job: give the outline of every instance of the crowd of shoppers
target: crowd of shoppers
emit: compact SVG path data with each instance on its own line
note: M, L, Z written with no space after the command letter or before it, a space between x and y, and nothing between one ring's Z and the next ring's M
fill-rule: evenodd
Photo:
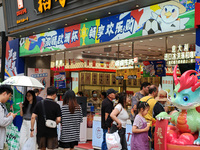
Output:
M24 146L25 142L31 137L35 138L39 149L45 150L46 148L51 149L55 149L59 147L64 148L64 150L68 149L73 150L74 146L78 145L80 132L80 124L82 121L82 109L77 102L75 93L70 90L66 91L63 98L63 106L61 107L55 100L57 96L57 89L54 87L47 87L47 97L43 100L38 95L38 89L26 91L26 93L24 102L19 104L20 108L20 114L23 118L23 121L20 133L20 150ZM129 117L126 106L132 102L131 116L132 126L133 124L132 130L131 149L137 150L138 149L149 150L149 141L152 137L151 132L151 123L153 118L162 111L168 111L164 106L168 97L167 92L162 90L158 92L158 87L145 82L141 86L140 91L138 92L130 99L128 95L123 92L118 94L116 99L116 93L119 93L113 89L109 89L105 92L101 93L102 104L101 105L101 126L103 130L103 140L101 150L107 150L106 139L106 133L113 133L118 131L120 142L122 146L122 150L127 150L126 133L126 123ZM0 149L5 148L5 127L11 124L16 115L13 113L8 113L4 104L7 102L12 94L12 90L9 86L1 85L0 88L0 121L0 130L2 134L0 136ZM97 96L97 91L93 90L91 102L92 101L94 105L100 106ZM56 125L61 122L61 132L60 141L58 141ZM48 121L55 123L55 126L48 126ZM83 92L79 91L78 96L83 96ZM115 99L118 100L117 104L114 103Z

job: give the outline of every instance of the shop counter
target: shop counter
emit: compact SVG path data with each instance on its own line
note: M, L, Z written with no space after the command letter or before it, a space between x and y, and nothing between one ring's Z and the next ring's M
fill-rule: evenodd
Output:
M94 116L93 123L92 141L93 148L97 149L101 149L101 146L103 138L103 131L101 127L101 117L98 117ZM127 142L128 150L131 150L130 144L131 144L132 127L131 121L129 120L127 121L126 130L126 138Z

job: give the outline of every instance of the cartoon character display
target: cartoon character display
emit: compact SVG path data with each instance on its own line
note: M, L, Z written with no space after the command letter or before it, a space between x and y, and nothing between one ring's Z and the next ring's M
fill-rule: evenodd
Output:
M200 82L198 82L198 77L194 74L198 74L197 72L193 70L189 70L184 73L183 74L180 78L177 78L176 72L177 68L177 64L174 69L173 75L175 83L174 96L171 97L171 101L177 108L181 110L181 112L176 112L171 115L169 115L165 112L163 112L155 117L159 120L163 119L167 119L171 122L177 126L172 129L173 130L168 130L167 135L168 140L167 138L168 143L182 145L186 145L191 144L200 145L200 115L199 111L200 101Z
M152 19L146 20L148 21L144 24L143 31L143 35L153 34L155 33L166 32L176 30L185 29L185 25L189 20L189 18L179 18L179 15L184 13L185 11L186 13L186 8L178 1L180 0L172 0L167 2L159 4L160 9L161 7L161 11L158 15L156 12L152 12ZM150 27L150 31L149 29Z

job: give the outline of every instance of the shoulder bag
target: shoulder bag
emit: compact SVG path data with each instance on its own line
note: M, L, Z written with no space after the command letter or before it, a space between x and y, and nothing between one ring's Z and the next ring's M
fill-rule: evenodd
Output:
M46 119L46 116L44 104L44 100L42 100L42 104L43 114L45 121L46 128L47 127L52 128L56 128L57 125L55 121L48 119Z

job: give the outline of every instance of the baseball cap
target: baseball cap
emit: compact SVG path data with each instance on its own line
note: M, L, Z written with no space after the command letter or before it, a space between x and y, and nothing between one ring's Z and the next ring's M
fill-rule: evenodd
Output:
M118 93L118 91L116 91L113 89L108 89L107 91L107 95L111 94L112 93Z

